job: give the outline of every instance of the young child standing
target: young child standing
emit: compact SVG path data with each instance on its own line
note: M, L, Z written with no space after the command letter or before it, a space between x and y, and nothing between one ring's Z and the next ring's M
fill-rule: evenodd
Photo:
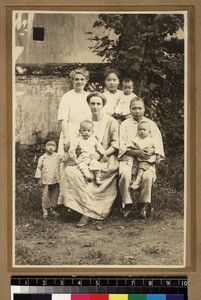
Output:
M134 190L139 188L141 183L142 178L144 171L151 169L154 166L158 159L157 149L157 145L156 140L151 137L150 134L150 126L148 122L144 121L143 121L138 124L137 132L137 136L134 139L134 140L127 144L127 149L129 150L130 149L134 150L143 149L144 152L146 152L148 147L149 148L153 148L155 149L155 153L147 160L142 160L138 158L136 159L130 156L127 156L126 159L128 162L133 163L133 175L136 176L131 186L131 190L132 188ZM136 164L137 161L137 166Z
M54 136L49 135L44 139L45 148L46 152L39 158L37 167L35 175L35 178L37 178L42 189L42 202L43 218L47 218L49 214L56 216L60 215L55 211L57 204L59 193L59 183L60 161L60 155L57 153L55 153L57 146L56 140Z
M123 92L115 108L114 113L115 111L114 118L116 119L120 122L121 122L130 117L131 117L130 108L130 103L133 98L137 97L137 95L133 93L134 88L134 84L131 78L125 78L122 82L122 86Z
M101 175L101 163L95 158L95 154L98 153L102 156L102 160L106 162L107 160L107 156L105 155L105 151L104 149L98 140L94 135L94 126L92 122L87 120L81 122L80 127L80 132L81 136L77 138L73 144L70 148L69 153L70 157L74 156L76 157L75 162L85 178L87 182L92 182L93 178L91 172L93 173L95 178L95 182L97 185L101 185L102 183L100 175Z

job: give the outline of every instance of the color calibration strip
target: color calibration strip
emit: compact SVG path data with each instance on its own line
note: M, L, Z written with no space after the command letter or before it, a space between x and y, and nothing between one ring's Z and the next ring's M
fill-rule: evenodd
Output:
M130 277L132 276L124 277L79 277L75 276L69 277L54 277L50 276L44 277L40 276L38 277L32 276L28 277L24 276L21 277L13 276L11 278L11 300L81 300L160 300L187 300L187 293L188 281L187 277Z
M110 295L104 294L70 294L40 294L14 294L14 300L184 300L184 299L183 295L156 295L151 295L139 294L141 295L133 294L129 295L123 294L108 294Z

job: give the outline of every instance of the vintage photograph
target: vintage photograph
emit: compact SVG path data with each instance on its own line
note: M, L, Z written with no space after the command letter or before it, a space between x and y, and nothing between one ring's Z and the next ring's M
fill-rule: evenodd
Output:
M186 131L188 126L187 117L187 13L183 11L164 11L67 11L13 10L12 15L12 61L13 179L13 267L42 267L49 268L82 267L167 268L186 267Z

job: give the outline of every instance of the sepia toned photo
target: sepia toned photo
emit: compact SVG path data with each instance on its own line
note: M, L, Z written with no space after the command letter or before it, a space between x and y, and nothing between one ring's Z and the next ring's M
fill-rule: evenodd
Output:
M110 11L49 11L13 10L12 15L12 59L13 183L13 267L54 267L143 268L184 268L186 264L186 133L188 127L187 116L187 13L183 11Z

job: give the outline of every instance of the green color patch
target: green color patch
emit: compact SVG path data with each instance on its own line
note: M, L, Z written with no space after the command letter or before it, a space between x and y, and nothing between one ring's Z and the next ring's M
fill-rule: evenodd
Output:
M145 295L141 294L130 294L132 295L128 295L128 300L147 300L147 296L144 294Z

